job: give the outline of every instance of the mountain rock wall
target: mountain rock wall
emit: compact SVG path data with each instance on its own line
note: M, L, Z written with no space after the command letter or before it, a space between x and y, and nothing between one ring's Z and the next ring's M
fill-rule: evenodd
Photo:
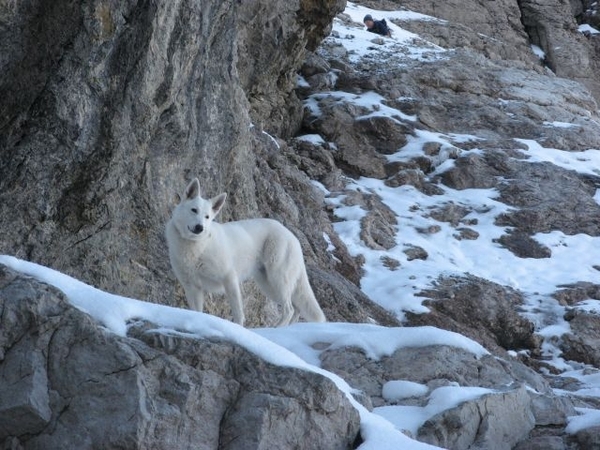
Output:
M288 159L290 154L285 143L268 135L263 129L286 137L301 125L301 105L294 92L296 73L308 49L315 48L331 25L332 17L344 7L345 1L168 1L118 2L98 1L6 3L0 6L0 51L3 73L0 84L0 252L49 265L109 291L168 304L183 304L183 294L170 270L163 231L176 195L192 177L199 177L205 197L227 191L229 195L222 220L267 216L281 220L299 236L306 255L316 291L322 303L331 302L331 317L350 321L377 315L383 323L395 321L334 270L335 261L326 250L325 232L335 243L343 271L358 279L358 268L332 229L322 205L322 195ZM249 324L274 322L276 312L260 305L250 309ZM210 302L209 311L228 316L228 306ZM247 297L256 298L256 290L250 285Z

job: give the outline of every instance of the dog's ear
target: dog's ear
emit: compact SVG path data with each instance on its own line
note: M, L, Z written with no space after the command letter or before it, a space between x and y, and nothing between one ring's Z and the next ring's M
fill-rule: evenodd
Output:
M175 193L172 199L174 204L177 205L180 203L181 203L181 196L177 193Z
M212 205L212 209L215 215L217 215L223 206L227 195L226 193L222 193L217 196L212 198L211 201Z
M198 178L194 178L188 185L185 190L185 194L184 194L186 199L192 199L200 196L200 186Z

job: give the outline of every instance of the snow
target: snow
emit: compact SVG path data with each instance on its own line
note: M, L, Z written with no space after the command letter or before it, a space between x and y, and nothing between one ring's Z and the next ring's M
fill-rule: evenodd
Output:
M486 394L492 394L496 391L485 388L477 387L445 386L436 389L430 394L428 403L425 407L398 405L386 406L374 408L374 412L385 418L394 425L399 430L404 430L409 431L413 435L417 435L418 429L428 420L434 416L442 412L455 407L466 401L475 400Z
M574 170L583 174L596 175L600 175L600 150L596 149L590 149L585 151L575 152L546 148L534 140L522 139L515 140L524 144L529 148L525 152L529 157L528 162L549 162L560 167L570 170Z
M350 17L352 24L346 24L338 18L334 19L333 32L329 40L344 47L348 51L350 61L357 63L364 59L379 57L383 54L393 58L400 54L403 58L433 61L442 57L446 51L442 48L404 29L392 22L392 20L405 21L433 21L443 24L447 22L430 16L408 11L381 11L368 8L363 6L348 2L344 13ZM392 32L392 38L383 37L367 31L363 23L363 19L366 14L370 14L377 20L385 19L388 26Z
M384 117L389 118L397 122L401 120L415 121L417 117L405 114L399 110L388 106L383 103L385 99L379 94L372 92L367 92L359 94L355 94L341 91L331 91L311 95L304 105L310 109L312 116L320 117L322 114L320 103L326 100L336 103L344 102L353 104L368 111L367 113L357 118L357 120L363 120L375 117Z
M425 385L422 384L404 380L393 380L385 383L382 387L382 396L386 401L393 402L397 402L398 400L415 397L421 397L425 395L429 392L429 388Z
M305 142L311 143L315 145L320 145L325 144L325 141L320 135L316 134L304 134L306 135L301 135L296 137L295 139Z
M487 350L474 341L460 334L428 326L421 327L393 328L367 324L331 323L324 325L309 323L297 323L285 328L266 328L254 330L260 335L300 356L303 360L315 366L319 366L319 355L325 348L329 350L346 347L357 347L363 350L368 358L378 360L385 356L389 356L399 349L407 347L418 348L434 345L446 345L462 349L471 353L478 358L488 354ZM315 344L319 344L319 350L315 349ZM322 346L326 343L327 347Z
M532 44L531 47L532 50L535 55L542 60L544 60L546 56L545 53L539 46L535 45Z
M588 24L582 24L578 26L578 31L582 33L599 34L600 32L600 31Z
M587 408L575 408L581 414L578 416L572 416L568 418L569 422L566 428L566 432L569 434L575 434L584 429L592 427L596 427L600 426L600 410L591 409Z

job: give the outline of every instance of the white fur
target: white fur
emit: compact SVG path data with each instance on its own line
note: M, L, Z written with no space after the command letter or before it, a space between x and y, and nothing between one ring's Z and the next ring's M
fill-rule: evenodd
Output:
M307 277L301 246L295 236L279 222L271 219L251 219L221 224L213 221L223 205L227 194L221 194L209 200L201 198L198 178L194 179L187 187L166 228L166 234L172 268L185 291L187 301L191 309L202 311L205 293L224 293L229 301L235 323L244 324L244 312L240 284L250 276L254 279L265 296L279 303L284 313L276 326L285 326L300 316L309 321L324 322L326 319L314 296Z

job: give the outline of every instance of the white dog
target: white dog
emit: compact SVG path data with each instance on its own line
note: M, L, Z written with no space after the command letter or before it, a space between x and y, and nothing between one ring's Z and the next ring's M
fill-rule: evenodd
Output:
M201 198L198 178L194 179L186 188L181 201L174 210L171 219L165 227L171 265L184 290L189 307L202 312L205 293L224 293L229 301L235 323L244 324L244 313L240 283L249 277L254 279L265 296L281 304L283 314L276 326L284 326L297 319L298 315L309 321L324 322L326 318L315 298L307 277L301 246L296 237L279 222L269 219L251 219L220 224L213 221L225 202L225 192L209 200Z

